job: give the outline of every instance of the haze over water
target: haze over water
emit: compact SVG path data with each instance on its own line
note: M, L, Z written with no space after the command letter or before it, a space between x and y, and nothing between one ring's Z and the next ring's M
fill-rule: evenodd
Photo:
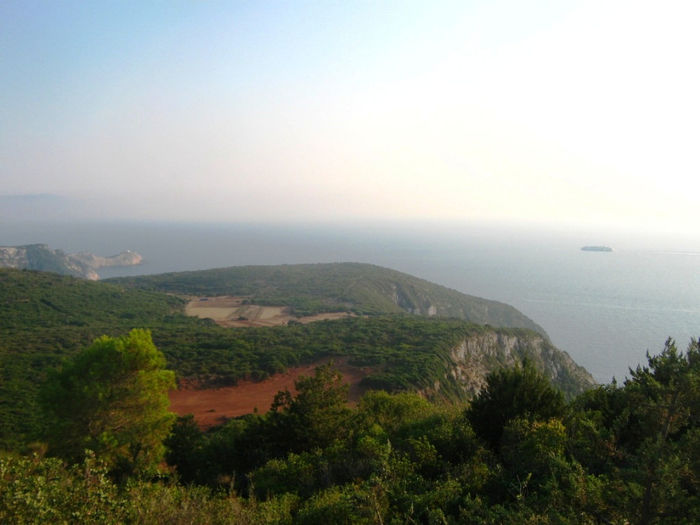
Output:
M89 250L103 255L130 248L143 253L147 264L120 273L151 273L242 264L360 261L396 268L469 293L510 303L542 325L555 342L602 381L624 374L671 334L682 348L699 331L698 245L673 238L679 234L700 239L700 155L700 70L697 66L699 3L682 0L665 2L548 0L328 2L117 1L112 2L4 0L0 10L0 245L44 242L67 251ZM613 253L581 253L584 244L610 244ZM637 237L612 232L641 231ZM260 223L310 226L255 226Z
M128 248L142 253L146 262L138 267L105 269L103 277L169 272L251 264L283 264L350 261L371 263L396 269L466 293L512 304L543 327L558 347L566 351L601 383L625 377L629 368L645 362L645 352L659 353L667 337L674 337L682 350L691 338L700 336L700 246L689 242L623 237L613 239L570 233L491 228L408 225L311 227L296 226L148 223L0 223L0 244L10 245L43 242L69 252L89 251L106 256ZM610 244L616 249L612 253L584 252L579 248L586 244Z

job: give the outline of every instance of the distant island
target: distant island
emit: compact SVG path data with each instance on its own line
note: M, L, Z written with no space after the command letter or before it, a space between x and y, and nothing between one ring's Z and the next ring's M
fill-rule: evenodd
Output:
M123 266L131 266L141 264L142 256L136 252L128 250L112 256L104 257L85 252L73 254L67 254L61 250L53 250L45 244L32 244L28 245L0 247L0 267L56 272L56 273L93 280L99 280L97 270L104 267Z
M584 246L580 249L583 251L605 252L611 252L614 250L610 247L606 246Z

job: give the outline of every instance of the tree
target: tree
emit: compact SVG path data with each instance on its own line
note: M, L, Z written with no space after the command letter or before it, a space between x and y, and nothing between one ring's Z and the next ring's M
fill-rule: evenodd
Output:
M331 363L316 368L313 376L302 376L295 381L296 395L294 396L287 390L278 392L271 407L272 412L271 421L289 443L288 449L292 451L300 451L316 447L326 447L336 439L346 436L347 429L345 427L350 411L347 404L349 386L343 382L341 373L333 368Z
M198 427L193 415L189 414L178 418L165 442L167 450L166 459L169 465L176 467L179 479L182 483L201 483L206 482L206 475L210 469L204 450L206 442L204 434Z
M675 520L687 519L690 523L700 518L700 474L696 457L700 441L697 429L700 422L700 342L692 340L686 353L678 352L674 340L668 339L662 352L652 357L647 354L648 366L639 366L630 372L631 377L625 382L624 391L629 407L626 424L622 429L620 441L629 451L631 463L636 467L631 476L642 488L641 502L635 502L634 508L639 512L638 522L644 524L653 522L661 516Z
M174 372L164 369L165 357L154 345L149 331L134 329L127 336L116 338L105 336L99 338L62 367L50 375L41 392L41 402L46 415L49 452L73 462L80 461L86 449L94 451L116 475L146 474L154 470L164 453L163 440L169 433L176 416L168 411L168 390L175 387Z
M552 386L549 381L528 362L521 367L504 368L490 373L487 377L487 385L473 401L467 412L467 416L475 432L489 444L493 450L498 450L504 428L508 422L518 417L531 421L544 421L562 416L565 408L563 394Z
M616 384L600 387L581 397L575 402L572 422L573 438L570 442L572 453L589 471L606 479L605 504L633 523L700 523L700 463L698 459L700 446L700 345L693 339L685 353L678 351L674 340L668 339L661 354L647 357L648 364L630 371L629 377L621 388Z

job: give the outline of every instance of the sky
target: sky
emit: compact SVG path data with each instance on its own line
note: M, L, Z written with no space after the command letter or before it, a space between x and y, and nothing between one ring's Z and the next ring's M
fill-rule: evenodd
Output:
M458 223L542 224L700 234L700 69L698 65L700 4L696 2L595 1L319 2L113 1L95 2L7 0L0 3L0 204L40 196L63 200L66 213L102 218L196 221L440 221Z

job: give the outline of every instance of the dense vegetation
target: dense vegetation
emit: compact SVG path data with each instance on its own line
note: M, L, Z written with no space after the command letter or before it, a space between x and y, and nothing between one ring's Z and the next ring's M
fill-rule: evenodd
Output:
M44 381L47 371L58 366L64 358L71 356L103 334L124 335L135 327L166 326L176 317L183 325L191 321L178 314L183 304L182 300L163 294L126 290L113 286L50 273L4 269L0 269L0 372L0 445L26 442L32 439L38 431L41 420L38 403L38 386Z
M175 416L169 412L168 392L176 387L174 372L164 369L165 357L154 345L149 332L135 329L126 336L118 338L104 336L66 362L60 371L52 371L42 388L41 401L46 421L44 436L52 453L74 462L84 457L85 450L95 451L113 473L128 476L155 473L164 453L163 440L169 435Z
M42 421L37 400L38 385L43 381L47 370L53 368L101 335L120 336L137 327L150 329L156 346L166 355L167 365L180 376L211 383L233 383L242 378L261 379L288 367L330 356L348 356L353 364L372 367L376 371L364 380L367 387L400 390L431 389L437 380L442 384L438 396L452 400L465 399L467 395L447 372L450 365L449 350L462 339L487 333L518 336L524 343L518 350L517 358L531 356L539 336L522 329L493 329L456 320L427 319L415 316L371 317L254 330L222 328L209 321L182 316L183 301L171 295L82 280L46 273L2 269L0 273L0 389L0 444L13 445L30 441L39 432ZM541 341L552 369L564 370L557 384L571 396L589 385L585 371L564 367L564 356L547 342ZM502 355L490 357L489 368L506 364ZM537 365L545 371L545 364L540 360Z
M557 376L568 397L540 373L564 367L564 357L537 333L515 328L496 329L455 319L430 319L407 315L364 317L263 329L230 329L182 315L184 300L163 293L28 271L0 270L0 413L4 453L0 453L0 523L72 522L137 523L686 523L700 522L700 348L695 340L684 354L669 340L662 353L632 372L623 385L604 385L581 393L585 382L575 369ZM204 433L190 416L174 420L164 409L164 392L173 379L165 364L182 377L194 377L203 381L234 382L243 377L257 378L326 356L341 356L375 371L364 380L369 390L354 408L346 404L347 388L331 365L317 368L313 376L298 379L295 392L278 392L271 412L240 417ZM454 353L460 342L487 336L497 341L518 336L508 361L492 347L479 365L491 370L480 393L472 401L455 378ZM504 368L510 361L523 364Z
M529 364L489 374L487 386L471 405L436 405L413 393L368 392L354 409L344 403L346 391L332 367L320 367L313 376L299 379L296 394L280 392L273 413L241 417L205 434L188 418L181 418L166 442L172 474L159 480L134 477L125 482L114 481L99 457L89 453L77 463L65 464L51 457L0 455L0 522L48 522L77 521L112 523L328 523L581 523L688 524L700 522L700 345L693 341L683 354L669 341L660 355L649 358L648 366L636 368L621 387L615 383L588 391L568 404ZM489 416L495 412L504 416L496 421Z
M544 330L517 310L509 305L472 296L393 270L368 264L351 263L266 266L246 266L113 279L111 281L125 286L179 294L212 296L217 295L248 296L252 303L267 305L287 305L298 316L331 311L349 311L361 314L394 314L407 312L427 316L451 317L494 326L517 327L538 331L546 337Z

